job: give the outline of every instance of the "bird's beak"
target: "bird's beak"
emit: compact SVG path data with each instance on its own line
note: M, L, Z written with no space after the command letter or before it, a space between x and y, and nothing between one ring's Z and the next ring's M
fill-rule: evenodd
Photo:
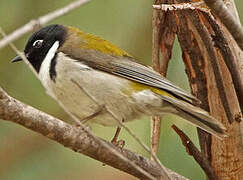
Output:
M18 62L18 61L22 61L22 58L19 56L17 56L11 60L11 63Z

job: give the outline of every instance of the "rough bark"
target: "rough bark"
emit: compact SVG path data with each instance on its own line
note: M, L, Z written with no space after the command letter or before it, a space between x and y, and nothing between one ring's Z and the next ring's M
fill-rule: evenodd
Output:
M163 12L164 16L169 13L172 15L164 17L175 20L167 20L171 22L176 22L177 26L177 35L182 51L182 55L186 68L186 72L189 79L192 92L202 103L197 105L208 111L226 126L229 137L221 141L201 130L198 130L201 151L203 155L210 163L214 171L219 179L243 179L243 165L242 116L240 105L241 95L239 83L241 83L243 78L243 56L242 52L231 35L221 23L219 19L213 15L204 5L203 7L205 11L201 11L201 9L181 9ZM160 3L175 3L192 2L183 0L175 0L165 1L165 0ZM232 14L237 15L234 8L230 7ZM166 37L171 37L169 32Z

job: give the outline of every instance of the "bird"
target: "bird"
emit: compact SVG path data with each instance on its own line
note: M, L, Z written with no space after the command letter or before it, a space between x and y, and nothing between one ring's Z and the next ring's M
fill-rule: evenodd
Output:
M88 121L100 124L104 126L117 126L120 128L119 122L125 123L133 120L140 119L144 116L161 116L165 114L172 114L181 117L188 122L197 127L204 130L209 133L221 138L226 136L226 128L206 111L194 105L198 99L177 86L155 71L150 67L139 62L132 56L108 41L98 36L83 32L75 27L57 24L53 24L42 28L31 35L26 44L24 51L24 55L33 68L42 84L45 88L47 93L52 97L66 110L82 122ZM17 62L22 60L21 56L16 56L11 62Z

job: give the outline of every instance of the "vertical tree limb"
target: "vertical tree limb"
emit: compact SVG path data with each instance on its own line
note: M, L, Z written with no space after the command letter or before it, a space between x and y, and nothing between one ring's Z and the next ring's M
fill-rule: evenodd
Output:
M177 33L179 42L181 46L183 54L183 58L193 94L200 99L202 103L198 105L211 113L216 118L222 122L226 126L229 137L221 141L215 138L203 131L198 130L201 149L202 154L211 162L213 168L219 179L243 179L243 160L242 121L242 113L239 105L242 100L238 93L242 93L239 86L242 81L243 69L243 61L242 63L243 54L234 40L218 19L216 19L211 15L209 11L199 8L177 9L173 6L169 11L175 12L175 18L177 23L178 29ZM180 0L171 0L170 3L178 3L190 2L192 1ZM192 2L197 2L196 0ZM235 15L236 13L231 13Z
M159 50L160 32L160 23L163 23L159 20L161 20L160 16L161 14L160 12L153 9L152 12L152 59L153 69L158 72L159 72L160 62ZM151 117L151 149L153 153L157 155L159 146L160 135L161 131L161 117L155 116L153 117ZM153 157L150 158L153 160ZM155 2L156 4L156 1Z
M237 161L242 158L242 147L239 146L239 142L241 139L239 129L239 124L234 122L231 124L227 122L228 116L226 116L226 112L222 109L223 102L222 101L222 96L219 96L220 91L217 90L216 85L217 81L215 77L217 74L213 73L215 69L209 61L213 60L206 56L206 52L210 49L205 50L203 46L208 46L209 43L203 42L202 39L205 38L205 33L203 37L201 32L197 30L191 26L189 26L198 43L201 52L205 52L202 54L207 67L206 69L202 69L205 73L207 89L207 94L209 102L210 112L211 110L212 115L218 119L221 119L226 126L230 135L230 138L227 138L223 141L219 141L213 137L211 143L208 144L207 147L209 155L216 173L220 178L225 177L231 177L240 178L242 175L242 170L240 170L242 165L242 161ZM231 78L229 72L226 67L222 58L222 55L217 52L217 57L214 61L218 63L217 65L223 73L224 77L224 83L223 87L225 91L230 106L223 109L228 109L231 111L231 115L232 119L235 119L235 116L240 112L238 100L235 94L234 85L232 88ZM194 64L189 71L194 71L199 68L200 70L200 64ZM190 16L188 12L186 18L191 19L196 18L195 11L193 16L190 12ZM210 33L210 27L204 19L200 19L201 22L203 22L204 26L208 28ZM229 153L233 155L230 157L223 156L222 154L227 154ZM227 159L232 163L226 164L222 163ZM193 25L195 27L199 21L194 22L190 21ZM232 174L227 174L233 171L235 172ZM226 147L230 144L230 148ZM233 163L235 161L238 163Z
M153 18L152 22L153 30L152 56L153 68L163 76L165 77L167 73L168 65L170 58L171 60L172 50L175 38L176 24L172 22L173 18L169 18L166 16L172 16L171 12L164 13L160 11L153 9ZM152 151L156 154L158 150L160 136L161 130L161 117L155 116L156 117L152 117L151 124L151 141ZM165 1L161 0L158 0L154 2L156 3L154 4L159 4ZM162 58L160 60L160 56L161 54Z

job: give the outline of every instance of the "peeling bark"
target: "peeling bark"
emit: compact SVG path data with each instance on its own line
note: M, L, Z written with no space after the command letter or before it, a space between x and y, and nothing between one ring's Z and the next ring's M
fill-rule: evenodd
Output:
M215 172L219 179L243 179L243 163L242 118L242 114L240 105L242 100L241 84L243 80L243 54L230 34L217 18L204 6L205 10L199 9L180 9L164 12L164 14L170 13L172 16L164 16L170 20L165 19L164 21L176 22L177 28L176 32L182 51L182 55L192 92L201 102L198 106L208 111L226 126L229 137L221 141L205 132L198 129L199 140L202 154L211 164ZM169 3L175 3L192 2L183 0L170 0ZM166 31L168 38L172 35ZM232 11L236 8L228 8ZM238 13L232 12L234 15ZM214 179L209 177L207 178Z

